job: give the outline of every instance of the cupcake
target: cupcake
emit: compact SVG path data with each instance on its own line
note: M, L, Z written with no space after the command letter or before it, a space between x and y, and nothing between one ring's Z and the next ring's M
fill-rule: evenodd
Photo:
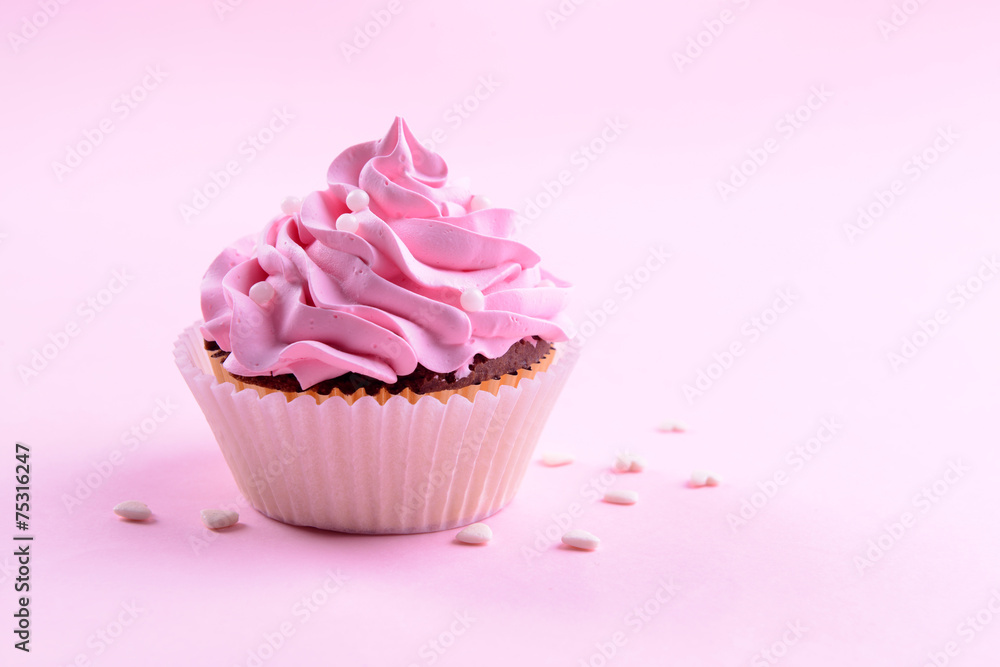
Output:
M447 529L477 522L505 507L518 490L542 428L575 360L564 317L569 285L542 269L536 252L511 238L516 213L510 209L494 208L463 181L451 180L443 159L417 142L401 117L396 119L383 139L349 147L334 160L327 173L328 188L282 203L282 212L257 235L241 239L221 253L206 271L201 290L202 321L184 331L175 345L176 362L207 419L240 490L257 511L285 523L353 533L414 533Z

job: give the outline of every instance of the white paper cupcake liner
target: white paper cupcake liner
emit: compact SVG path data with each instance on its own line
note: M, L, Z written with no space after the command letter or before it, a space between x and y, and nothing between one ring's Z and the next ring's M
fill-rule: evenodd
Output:
M174 346L175 361L208 421L241 492L259 512L285 523L353 533L415 533L442 530L470 524L492 515L509 503L519 489L541 431L579 354L572 346L559 344L550 367L512 385L501 385L496 394L481 389L472 400L460 395L449 396L446 403L429 394L412 403L402 396L393 396L383 406L368 396L351 403L334 396L319 403L307 394L290 401L281 392L260 393L216 380L197 324L181 333Z

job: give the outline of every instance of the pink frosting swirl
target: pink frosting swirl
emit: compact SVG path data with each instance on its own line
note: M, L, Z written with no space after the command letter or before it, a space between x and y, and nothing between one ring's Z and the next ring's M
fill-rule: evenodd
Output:
M231 353L224 365L232 374L248 376L293 374L304 388L351 371L390 383L421 365L435 372L465 374L476 353L495 359L517 341L537 336L552 342L566 340L563 316L570 286L540 268L538 255L526 246L510 239L516 212L500 207L471 211L472 192L462 184L450 181L444 160L417 142L401 117L396 119L384 139L352 146L338 156L327 171L328 189L307 195L299 212L273 219L255 240L247 236L222 252L208 269L202 284L203 335ZM371 199L367 207L353 213L359 226L355 232L337 230L337 217L350 212L346 202L349 192L362 188ZM484 295L484 308L471 313L462 308L462 293L476 289Z

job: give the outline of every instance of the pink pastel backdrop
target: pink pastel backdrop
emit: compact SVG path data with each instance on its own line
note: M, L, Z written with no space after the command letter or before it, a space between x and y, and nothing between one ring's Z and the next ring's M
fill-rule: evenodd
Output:
M59 3L11 0L0 11L4 92L0 277L4 298L2 412L3 503L13 501L14 441L32 446L32 653L22 654L5 628L1 664L88 665L503 665L993 665L1000 650L1000 554L997 438L1000 280L989 280L1000 243L996 189L1000 143L999 8L990 2L843 2L561 3L568 16L551 26L558 2L460 3L342 3L245 1L223 12L210 0ZM402 537L345 536L283 526L242 506L242 526L214 539L199 526L200 508L242 503L207 426L171 361L172 340L198 316L199 277L222 246L264 224L285 196L320 188L329 161L345 146L381 136L397 113L491 198L535 218L521 233L554 271L578 285L572 318L587 339L583 355L540 448L573 452L577 463L556 470L533 465L515 502L490 520L496 539L484 549L458 546L452 532ZM595 553L572 552L548 542L576 502L572 523L603 538ZM190 221L180 211L230 160L241 168ZM9 627L15 603L12 547L1 548L0 609ZM145 500L157 514L151 525L125 525L109 509L129 497ZM112 130L67 174L52 165L103 123ZM724 202L716 184L763 150L768 159ZM292 119L251 158L241 143L267 126L276 110ZM648 471L623 477L606 472L621 448L645 455ZM640 504L623 508L591 500L603 486L638 490ZM808 462L789 453L815 435L826 418L837 431ZM350 59L342 51L374 13L388 24ZM704 467L725 478L718 489L686 489L690 472ZM844 228L881 197L887 209L859 234ZM655 432L665 418L688 423L685 435ZM641 269L654 249L671 257L659 271ZM35 376L22 370L46 349L51 357ZM691 40L703 42L688 64L676 62ZM768 309L783 291L792 303L775 317ZM893 363L907 337L917 353ZM120 100L145 81L132 110ZM684 394L703 370L702 395ZM794 133L782 118L799 111Z

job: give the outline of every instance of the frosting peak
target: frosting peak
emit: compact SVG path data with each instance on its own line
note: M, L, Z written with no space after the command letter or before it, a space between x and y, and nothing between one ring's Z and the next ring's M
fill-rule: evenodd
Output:
M396 119L383 139L350 147L335 158L327 173L328 189L307 194L298 210L273 219L254 241L246 237L221 253L209 268L202 284L203 334L231 353L224 364L232 374L248 376L293 373L303 388L352 371L388 382L414 371L418 363L435 372L465 372L476 354L497 358L518 340L538 336L552 342L567 339L561 322L569 287L540 268L538 254L510 237L515 221L514 210L473 206L473 194L464 183L450 181L444 160L417 142L401 117Z

